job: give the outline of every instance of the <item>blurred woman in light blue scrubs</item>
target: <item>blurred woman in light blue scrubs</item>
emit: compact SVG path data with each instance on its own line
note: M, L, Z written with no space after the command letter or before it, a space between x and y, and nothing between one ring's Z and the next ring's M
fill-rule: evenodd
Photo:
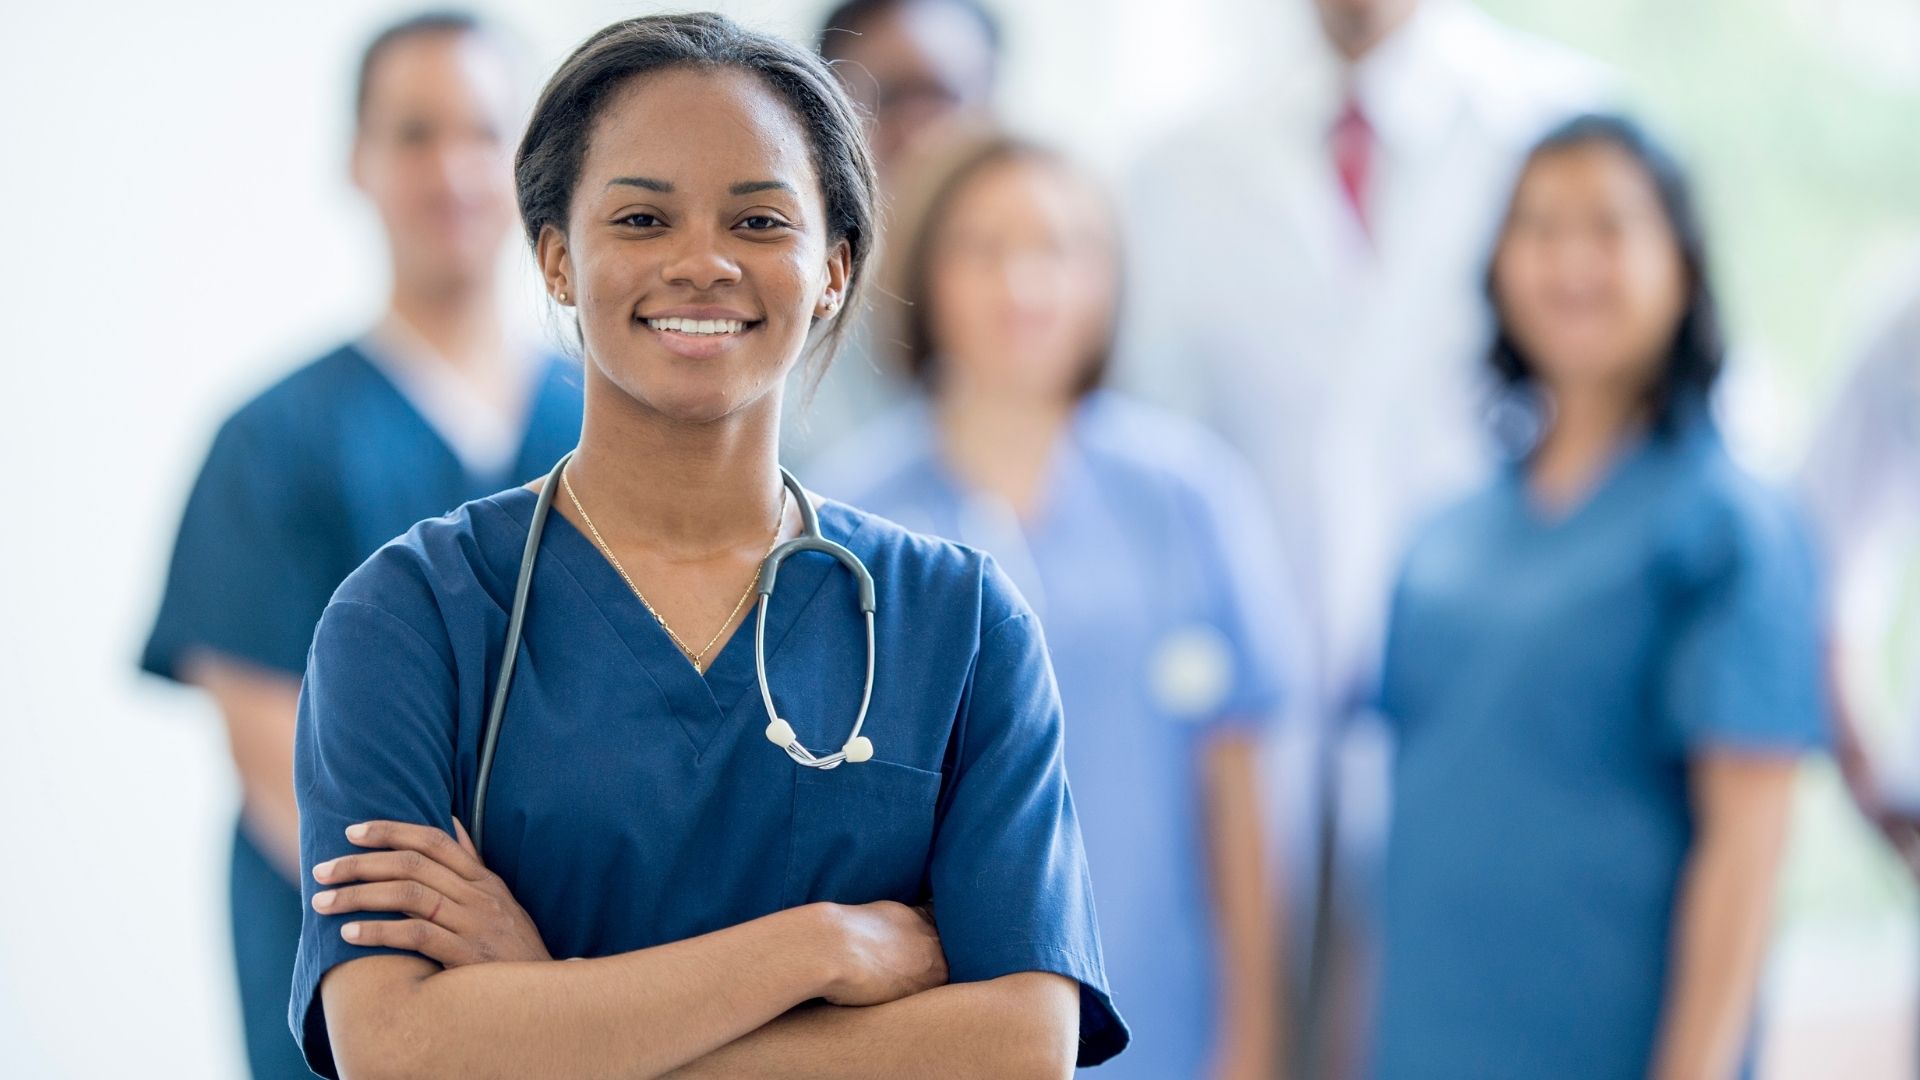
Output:
M1742 1070L1798 760L1823 742L1820 614L1808 541L1783 501L1730 461L1706 405L1724 355L1698 222L1679 167L1632 122L1586 116L1547 135L1524 166L1493 260L1489 283L1499 330L1491 361L1536 429L1526 448L1487 489L1439 514L1410 549L1396 592L1383 675L1383 704L1399 736L1385 891L1384 976L1373 1067L1378 1078L1725 1078Z
M1101 1075L1146 1078L1271 1076L1277 1054L1276 933L1256 798L1255 741L1280 702L1283 643L1276 552L1257 488L1222 444L1196 428L1101 390L1118 294L1119 264L1114 221L1101 190L1054 152L994 132L958 132L922 153L889 240L888 293L898 299L898 357L926 394L832 450L817 471L825 490L909 526L992 552L1042 618L1067 720L1066 759L1097 889L1109 977L1135 1036L1128 1054L1102 1068Z

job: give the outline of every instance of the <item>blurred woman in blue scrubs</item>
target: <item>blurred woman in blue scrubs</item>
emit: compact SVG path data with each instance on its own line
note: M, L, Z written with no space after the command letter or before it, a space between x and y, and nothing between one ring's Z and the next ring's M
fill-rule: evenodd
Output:
M1784 502L1729 461L1707 406L1724 353L1697 215L1678 165L1630 121L1585 116L1553 131L1536 147L1522 172L1491 264L1490 289L1499 331L1491 362L1536 430L1528 446L1490 487L1445 511L1426 527L1403 562L1384 663L1382 702L1399 736L1385 893L1384 977L1373 1068L1379 1078L1725 1078L1742 1070L1798 760L1823 742L1820 611L1808 541Z
M249 1062L255 1077L310 1076L283 1020L300 923L297 819L292 768L296 696L316 621L336 586L372 551L422 517L542 472L577 440L581 411L578 367L516 338L503 306L497 266L514 214L509 150L520 99L505 45L471 16L439 12L395 24L373 39L359 65L352 179L380 216L390 252L391 294L375 328L293 372L238 410L221 426L189 499L172 557L161 607L142 657L144 670L208 690L225 719L245 801L232 844L231 911Z
M835 502L817 502L817 531L869 568L870 589L817 548L760 575L772 547L813 531L813 496L784 482L777 460L784 379L806 355L831 360L875 237L875 175L858 112L816 54L709 13L628 19L597 32L564 61L539 98L515 162L522 225L550 296L573 314L585 362L585 419L578 448L548 478L466 503L383 547L344 582L318 623L301 698L295 761L308 900L288 1017L316 1072L349 1076L742 1077L1054 1076L1120 1053L1128 1037L1106 987L1087 868L1061 761L1062 716L1036 619L989 558ZM509 646L515 661L496 742L484 736ZM514 647L505 642L523 579L525 623ZM484 809L478 808L483 737L492 761ZM833 757L820 769L792 743Z
M1042 617L1069 727L1065 756L1097 885L1109 975L1135 1035L1128 1055L1102 1074L1160 1078L1270 1076L1277 1060L1276 927L1255 775L1257 734L1280 705L1281 612L1275 547L1257 487L1224 445L1194 427L1100 389L1111 348L1121 266L1112 210L1098 186L1054 152L1001 134L969 130L932 145L912 179L888 248L890 293L898 300L898 360L926 393L848 440L819 469L827 491L910 526L992 552Z

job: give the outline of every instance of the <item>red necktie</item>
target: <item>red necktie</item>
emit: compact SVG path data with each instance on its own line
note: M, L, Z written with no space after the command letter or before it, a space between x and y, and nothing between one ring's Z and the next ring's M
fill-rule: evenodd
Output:
M1341 188L1363 232L1371 233L1367 197L1374 143L1374 130L1354 97L1349 95L1330 133L1333 163Z

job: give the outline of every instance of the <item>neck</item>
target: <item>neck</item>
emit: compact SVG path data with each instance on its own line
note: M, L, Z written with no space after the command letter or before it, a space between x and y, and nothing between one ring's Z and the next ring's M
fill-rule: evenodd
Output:
M1534 455L1529 470L1535 489L1550 503L1561 504L1572 502L1592 484L1616 453L1620 445L1643 426L1647 416L1640 389L1605 386L1555 387L1550 393L1553 406L1553 419Z
M1345 26L1327 28L1329 42L1335 54L1349 67L1357 66L1402 28L1413 16L1415 5L1411 5L1391 18L1377 23L1356 22Z
M691 423L667 417L639 402L611 383L590 359L584 366L588 380L581 443L568 467L569 478L600 530L615 544L636 543L675 557L700 558L741 545L765 545L783 497L777 456L781 392L778 386L739 412L715 422Z
M440 358L464 369L483 371L499 367L509 350L508 337L492 276L470 279L427 281L397 275L389 301L389 311Z
M935 403L942 449L948 465L968 486L999 496L1024 517L1035 511L1053 446L1068 423L1076 403L1070 398L1037 396L1023 393L999 393L986 388L964 386L957 383L942 392Z

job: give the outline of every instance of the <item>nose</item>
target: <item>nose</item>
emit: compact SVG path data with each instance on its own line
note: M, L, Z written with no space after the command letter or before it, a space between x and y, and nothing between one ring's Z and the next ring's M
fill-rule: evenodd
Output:
M706 291L722 285L737 284L741 276L740 265L723 251L721 234L712 226L696 226L675 230L670 241L671 248L660 270L665 283Z

